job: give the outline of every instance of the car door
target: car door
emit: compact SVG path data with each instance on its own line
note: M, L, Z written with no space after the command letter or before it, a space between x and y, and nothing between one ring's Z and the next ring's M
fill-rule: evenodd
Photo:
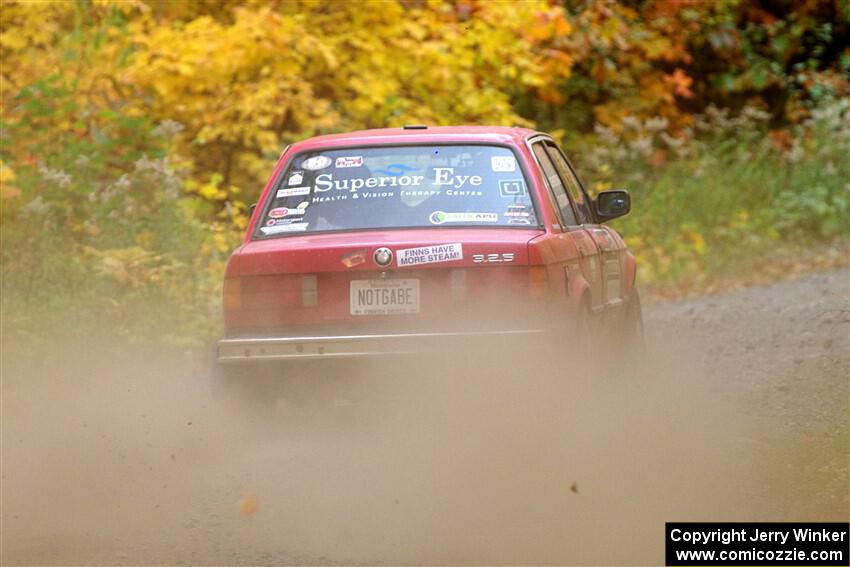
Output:
M570 271L577 264L590 288L590 302L592 310L598 310L604 308L604 300L599 252L598 246L593 238L584 228L577 214L577 210L568 192L567 181L558 170L549 150L549 145L554 145L549 138L539 138L532 141L531 148L544 177L561 224L557 228L561 233L556 237L560 245L555 245L556 261L564 266L568 279Z
M583 227L594 241L599 251L601 273L602 301L606 307L615 307L620 305L623 300L622 274L625 250L625 244L618 234L611 228L597 223L591 209L591 202L574 170L566 157L555 144L547 144L547 148L559 173L565 181L566 186L577 211L577 216Z

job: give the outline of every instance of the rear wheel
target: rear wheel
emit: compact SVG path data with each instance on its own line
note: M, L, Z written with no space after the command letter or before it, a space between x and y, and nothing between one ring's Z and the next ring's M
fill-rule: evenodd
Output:
M587 300L582 300L570 320L571 323L567 329L566 344L568 350L573 357L575 362L579 363L585 367L589 367L593 362L596 349L596 335L591 310Z
M642 308L638 291L635 287L632 294L632 297L627 306L625 313L623 325L623 341L629 355L634 356L640 356L644 351L645 347L644 328L642 314Z

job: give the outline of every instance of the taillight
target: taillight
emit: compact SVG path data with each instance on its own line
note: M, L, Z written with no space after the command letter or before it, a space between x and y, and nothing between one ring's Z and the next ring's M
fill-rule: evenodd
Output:
M318 299L317 276L313 275L306 275L302 277L302 307L314 307L318 304Z
M532 297L546 297L549 293L549 284L548 269L544 266L533 266L528 268L528 283L529 295Z
M240 278L225 278L223 289L223 302L225 310L237 310L241 308L241 282Z

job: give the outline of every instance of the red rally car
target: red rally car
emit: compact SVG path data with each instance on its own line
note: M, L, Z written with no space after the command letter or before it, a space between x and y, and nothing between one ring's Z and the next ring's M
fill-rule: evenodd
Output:
M625 190L604 191L591 200L563 152L547 134L523 128L410 126L315 137L292 145L285 149L253 213L244 241L233 253L227 265L223 296L226 335L217 343L217 361L223 373L273 361L367 357L460 346L479 339L515 341L525 339L537 344L586 343L590 334L617 340L633 340L642 333L640 305L635 285L635 261L618 233L602 223L628 213L631 199ZM599 329L615 329L618 333L601 333Z

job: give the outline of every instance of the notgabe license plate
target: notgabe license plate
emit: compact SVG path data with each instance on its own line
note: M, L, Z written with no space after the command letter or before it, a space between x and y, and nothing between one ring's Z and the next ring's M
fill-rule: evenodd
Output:
M378 280L351 280L350 285L350 315L386 315L419 313L420 307L420 283L418 279L382 279Z

